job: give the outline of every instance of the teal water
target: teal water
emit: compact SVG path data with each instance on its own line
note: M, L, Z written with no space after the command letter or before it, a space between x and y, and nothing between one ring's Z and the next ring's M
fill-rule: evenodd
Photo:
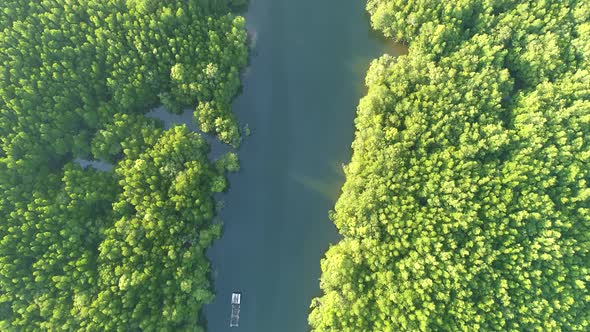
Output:
M350 160L350 145L353 139L353 121L357 103L363 92L364 75L371 61L384 53L394 54L403 52L403 48L384 43L370 31L363 1L251 0L246 17L248 29L255 42L250 65L244 76L242 94L234 101L234 110L241 123L248 123L253 135L246 137L239 153L243 170L230 176L231 189L222 198L226 205L219 215L224 221L224 234L209 251L216 296L216 300L204 309L209 332L237 331L252 332L300 332L308 330L307 317L311 298L319 294L320 260L330 244L338 240L336 229L328 218L328 211L333 207L343 181L342 164ZM229 328L231 292L236 290L243 293L239 328Z

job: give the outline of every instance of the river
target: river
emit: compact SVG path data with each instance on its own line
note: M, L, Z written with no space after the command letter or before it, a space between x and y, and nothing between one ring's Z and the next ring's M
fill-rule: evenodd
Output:
M222 197L226 207L219 213L224 222L224 234L208 252L212 265L212 274L216 295L214 302L204 308L209 332L237 331L252 332L300 332L308 330L307 317L311 298L319 294L320 260L330 244L338 240L336 229L327 217L339 194L343 179L341 164L349 162L356 106L363 92L364 75L371 60L385 53L396 54L404 49L384 42L371 33L363 1L316 0L251 0L246 16L247 27L255 42L249 69L244 76L242 93L234 101L234 111L241 123L249 125L253 134L245 139L239 153L242 169L239 173L230 175L231 189ZM231 291L243 292L239 329L229 328Z

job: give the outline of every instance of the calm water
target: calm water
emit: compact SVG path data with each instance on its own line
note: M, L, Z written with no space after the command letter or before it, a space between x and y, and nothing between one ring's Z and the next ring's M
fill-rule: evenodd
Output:
M241 122L249 124L253 134L246 138L239 152L242 172L230 176L231 189L223 197L226 208L220 213L224 223L224 234L209 251L217 297L205 310L209 332L237 331L252 332L300 332L308 330L307 317L310 300L319 293L320 260L330 244L338 241L337 233L328 218L328 212L333 206L343 181L341 165L348 162L353 134L353 122L356 106L363 90L364 75L371 60L386 52L398 52L398 48L385 44L370 32L363 1L341 0L252 0L246 16L248 28L256 41L250 66L244 78L244 91L234 102L234 110ZM233 290L243 291L240 327L229 329L230 299Z

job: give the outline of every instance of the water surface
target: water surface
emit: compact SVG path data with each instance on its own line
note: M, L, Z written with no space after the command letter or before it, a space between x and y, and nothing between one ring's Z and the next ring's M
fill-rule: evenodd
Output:
M252 332L307 332L307 316L311 298L319 294L320 260L330 244L338 240L336 229L328 218L328 211L333 207L343 181L341 165L350 160L350 145L353 139L353 122L356 106L363 90L364 75L371 60L386 52L399 49L386 44L369 31L369 23L364 10L364 1L318 0L251 0L246 17L248 31L257 38L250 67L244 76L242 93L234 103L234 110L241 123L248 123L253 134L246 138L239 152L242 168L241 172L230 176L231 189L224 197L225 207L220 214L224 222L224 234L209 251L217 297L205 310L209 332L237 331ZM229 328L231 292L237 290L243 292L240 328Z

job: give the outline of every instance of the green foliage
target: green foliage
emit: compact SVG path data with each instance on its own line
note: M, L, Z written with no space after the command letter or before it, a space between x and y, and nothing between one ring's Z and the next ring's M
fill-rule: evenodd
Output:
M136 158L127 158L120 162L115 172L123 190L113 206L117 219L113 226L105 231L104 238L99 247L98 262L100 266L98 284L99 293L91 307L100 319L90 315L83 325L93 330L112 330L122 326L132 326L147 330L190 330L203 303L209 302L212 298L207 277L208 267L204 252L214 239L220 235L220 228L209 223L213 216L215 206L212 195L214 183L221 176L207 160L208 145L197 134L189 133L185 127L174 127L162 135L155 144Z
M2 214L0 251L2 259L0 271L0 284L3 291L1 302L9 304L11 310L3 316L3 324L14 330L48 330L58 327L74 330L79 325L81 313L87 308L97 281L96 250L101 240L102 232L112 224L111 202L115 199L118 189L112 174L96 171L92 169L83 170L76 164L67 163L60 173L45 174L33 183L22 182L14 184L2 197ZM18 182L18 176L4 171L3 176L11 176ZM8 188L9 183L2 181L2 187Z
M247 50L243 19L230 13L226 2L129 0L44 0L40 1L10 0L0 2L0 190L0 327L4 331L69 330L111 331L202 331L198 324L201 306L212 299L205 250L220 233L220 226L211 222L215 213L213 194L226 189L225 171L239 168L236 156L227 155L223 162L213 163L207 157L209 147L200 136L180 126L164 131L160 122L143 116L155 104L162 103L174 110L209 103L216 106L205 116L201 126L213 125L209 130L225 142L237 145L239 141L238 126L230 108L232 98L239 89L239 72L246 62ZM98 159L114 164L114 173L79 167L76 158Z
M234 152L229 152L224 155L216 161L216 166L219 172L238 172L240 168L239 161L237 154L233 153Z
M139 0L127 2L128 7L121 1L94 1L80 5L61 6L58 2L30 4L33 8L27 16L2 31L0 60L4 67L0 74L0 96L4 111L1 120L2 135L8 143L25 131L27 140L47 146L46 154L67 155L71 150L77 137L86 137L118 112L130 113L145 110L146 106L161 101L168 105L193 106L198 103L213 102L216 106L206 120L210 122L223 121L227 125L210 128L212 132L224 137L223 141L236 145L238 127L228 105L239 88L239 70L246 64L247 49L243 18L221 13L205 14L195 1L174 1L154 2L158 6L148 13L136 12L136 4L153 3ZM32 123L44 123L39 126Z
M508 2L486 1L440 2L375 0L368 3L374 25L391 37L410 41L410 54L395 59L386 55L373 63L367 75L368 95L361 100L358 111L352 161L345 168L347 178L332 217L344 239L329 249L322 263L321 287L325 295L313 300L309 321L314 331L587 331L590 324L590 216L588 208L590 201L590 76L588 60L588 36L578 32L587 30L590 5L583 1ZM451 41L436 36L455 36ZM442 29L432 28L432 21Z
M148 147L154 145L157 139L162 132L161 125L154 120L141 115L119 113L115 113L112 119L104 124L102 129L98 130L93 137L91 144L92 155L98 159L110 162L114 162L122 157L123 153L129 157L136 157Z

